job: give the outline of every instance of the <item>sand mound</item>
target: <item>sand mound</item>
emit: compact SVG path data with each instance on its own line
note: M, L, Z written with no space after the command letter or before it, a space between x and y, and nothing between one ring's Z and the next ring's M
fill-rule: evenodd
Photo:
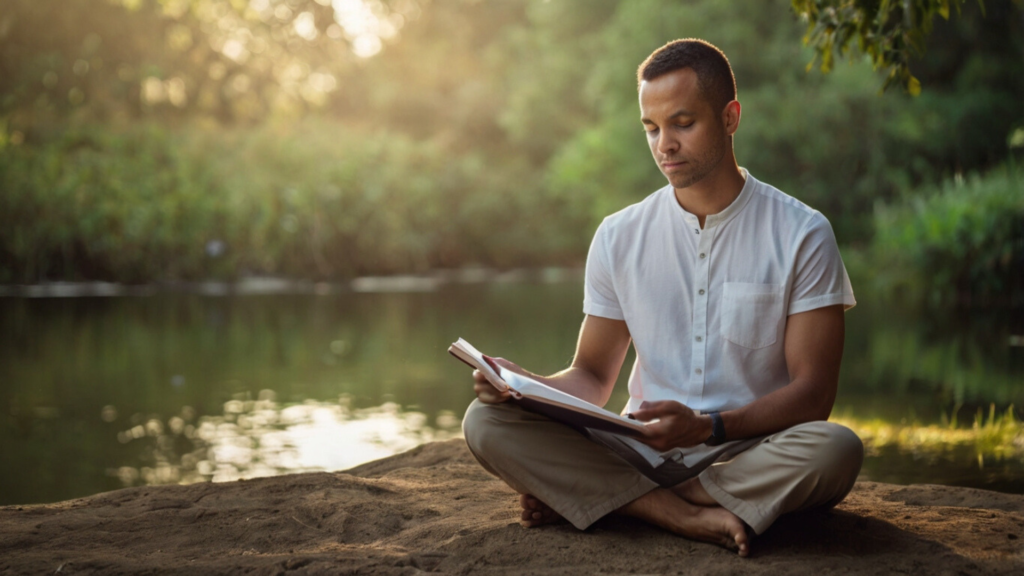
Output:
M422 572L458 574L551 574L658 573L729 574L846 573L969 574L1024 573L1024 497L977 490L924 485L906 487L862 482L837 510L784 518L753 543L753 557L743 560L723 549L682 539L628 519L606 518L584 533L563 524L527 530L519 526L516 494L478 467L460 439L426 446L344 472L301 474L229 483L133 488L55 504L0 507L0 574L92 574L210 574L416 574Z

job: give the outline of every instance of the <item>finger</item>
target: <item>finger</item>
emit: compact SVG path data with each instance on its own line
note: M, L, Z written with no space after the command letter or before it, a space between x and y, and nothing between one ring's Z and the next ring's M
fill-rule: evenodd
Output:
M646 409L643 409L630 413L637 420L645 422L659 418L670 413L664 410L653 408Z
M519 366L513 362L503 358L497 358L487 357L500 367L511 371L521 375L525 375L525 371Z
M488 384L476 384L474 387L474 391L477 396L482 402L495 404L505 402L510 398L510 394L507 392L501 392L497 390L492 386Z
M690 409L675 401L660 401L641 404L641 409L633 412L632 415L639 420L650 420L654 418L681 413Z
M671 431L667 426L662 423L656 423L647 425L643 431L643 436L638 439L649 444L653 442L664 443L668 441Z
M483 382L474 382L474 390L479 393L480 392L492 391L496 393L508 394L508 391L502 391L496 388L488 381Z
M678 402L669 400L663 400L661 401L656 401L648 402L646 401L641 404L641 408L645 409L664 410L672 410L677 409L683 405Z
M507 394L503 394L493 390L485 390L477 392L477 397L482 401L486 403L500 403L505 401L509 398Z
M639 421L645 422L651 419L650 411L645 409L641 409L630 413L629 412L629 416Z

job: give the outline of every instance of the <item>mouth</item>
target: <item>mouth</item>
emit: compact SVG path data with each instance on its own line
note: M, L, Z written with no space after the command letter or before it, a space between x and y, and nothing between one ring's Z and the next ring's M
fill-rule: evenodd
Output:
M675 170L683 166L687 162L683 161L674 161L670 162L666 161L661 163L662 170L665 172L670 172Z

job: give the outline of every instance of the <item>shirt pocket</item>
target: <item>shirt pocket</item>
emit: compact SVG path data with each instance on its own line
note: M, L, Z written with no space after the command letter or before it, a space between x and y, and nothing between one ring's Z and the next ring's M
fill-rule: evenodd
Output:
M721 334L727 340L742 347L757 349L773 345L778 338L779 321L783 316L784 285L734 282L725 282L723 290L723 310L721 320Z

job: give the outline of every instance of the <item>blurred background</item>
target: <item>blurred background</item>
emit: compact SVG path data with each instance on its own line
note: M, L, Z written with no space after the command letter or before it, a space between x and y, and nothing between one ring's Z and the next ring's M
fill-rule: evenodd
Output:
M1019 1L963 2L961 12L939 19L909 64L922 89L918 96L883 86L884 76L856 49L838 58L823 75L803 39L808 27L787 0L746 3L694 0L2 0L0 24L0 504L50 502L130 485L223 480L307 470L336 470L459 433L460 418L472 397L468 371L444 352L458 336L537 372L556 372L570 362L582 314L582 264L600 219L663 186L637 119L635 68L652 50L677 37L699 36L724 49L734 68L745 115L734 145L739 162L753 174L825 213L834 228L860 304L848 313L847 345L834 419L857 429L870 449L862 478L893 482L933 482L1024 492L1024 158L1024 9ZM617 411L626 399L624 371L609 408Z

